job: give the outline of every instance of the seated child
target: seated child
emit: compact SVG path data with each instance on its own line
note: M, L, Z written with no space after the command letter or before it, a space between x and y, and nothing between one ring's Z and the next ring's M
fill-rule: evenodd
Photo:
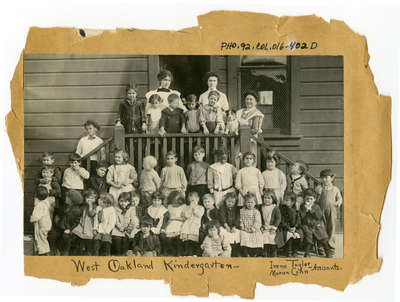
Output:
M337 208L341 206L343 200L340 192L338 188L333 185L334 178L334 174L329 168L320 172L320 177L322 181L322 185L317 187L317 191L320 195L317 202L323 213L322 220L323 223L328 236L328 245L330 250L330 254L334 256L335 248L335 230L337 215Z
M77 191L81 194L83 193L84 185L83 179L89 179L90 175L88 171L80 166L81 162L81 157L76 152L70 156L70 168L67 168L64 172L62 188L62 195L65 199L67 192L72 189Z
M184 171L180 166L176 165L177 159L177 155L175 151L169 151L166 156L166 160L167 166L164 167L161 172L161 190L166 202L168 199L169 194L173 191L177 191L181 194L183 198L185 198L185 194L187 187L187 180Z
M146 216L150 217L152 219L153 223L151 229L151 230L154 234L159 235L160 233L161 228L164 222L164 216L167 212L167 209L162 205L163 201L163 195L159 192L154 192L151 197L152 199L152 205L146 209Z
M161 97L157 94L156 93L152 95L151 95L149 99L149 103L147 113L148 122L147 120L148 127L147 132L149 134L158 134L160 129L160 122L163 108L160 106L163 101Z
M284 246L282 231L278 227L281 221L281 214L278 206L277 205L277 199L274 190L270 189L266 189L264 193L263 201L264 203L260 209L262 221L262 225L261 230L263 234L264 252L264 257L277 257L277 248Z
M304 175L308 170L308 166L304 161L298 160L291 166L291 172L287 177L287 185L286 192L293 192L297 195L296 201L296 207L297 211L299 210L300 206L303 202L302 194L304 190L308 188L307 180L305 179Z
M115 226L111 232L112 238L112 246L117 256L121 256L125 255L129 248L129 243L131 234L134 228L136 228L139 224L139 219L137 218L135 208L131 206L132 200L130 192L122 192L119 197L118 201L114 204L114 208L116 216L116 221Z
M197 254L199 237L199 229L201 225L201 218L204 213L204 207L198 204L199 202L199 197L197 192L193 191L188 194L188 201L189 205L182 214L186 221L183 223L180 238L183 242L184 248L184 256L192 256Z
M113 195L115 201L117 200L121 192L130 192L135 190L133 184L137 179L137 173L134 167L128 163L129 159L129 156L125 150L117 150L115 152L114 159L115 163L108 168L107 178L107 183L111 186L109 192L109 193Z
M220 232L231 246L232 250L232 257L240 257L240 214L239 209L237 206L237 196L235 192L232 192L225 195L223 203L220 207L218 211L218 220L221 226Z
M39 186L36 189L36 197L38 201L35 206L32 214L30 220L31 223L34 223L34 236L36 244L37 253L44 256L49 254L50 248L47 238L48 233L52 227L52 223L49 212L49 208L48 191L45 187Z
M223 115L220 107L216 104L218 101L220 94L216 91L210 91L208 98L208 104L204 105L200 108L200 113L199 120L200 124L203 128L204 134L208 135L211 133L219 134L217 133L223 133L225 127L223 119Z
M200 200L202 200L202 197L206 194L210 192L207 185L207 170L210 165L203 161L205 154L205 150L201 146L197 146L193 148L193 157L196 160L188 165L186 174L188 181L187 192L189 193L193 191L197 192ZM200 205L202 205L202 201L200 201Z
M49 204L49 209L50 217L52 220L55 207L59 208L58 202L61 195L61 189L59 184L57 180L53 175L54 170L53 166L49 165L44 165L41 169L42 177L41 181L38 183L38 187L44 187L48 190L49 196L47 197ZM36 204L39 200L36 197L33 204L37 205Z
M182 256L183 249L182 248L182 241L180 238L182 226L184 221L186 220L183 214L187 206L183 203L185 202L184 198L179 191L172 191L168 198L168 212L165 213L164 218L164 222L160 232L160 239L164 255L170 254L178 256ZM176 249L175 249L173 245L176 245Z
M235 192L235 188L233 187L238 171L233 165L227 162L229 153L227 149L221 146L217 149L216 153L218 161L210 166L207 173L208 175L208 186L210 193L214 195L216 208L220 208L219 207L222 203L223 196L230 192Z
M199 117L200 115L200 111L198 108L198 102L197 97L193 94L189 94L186 99L187 103L188 111L184 113L186 119L186 123L187 131L190 133L199 133L200 127Z
M218 209L214 206L215 204L214 196L211 194L205 194L203 197L203 203L205 210L205 211L201 219L201 226L199 232L199 244L202 244L204 239L208 233L206 230L206 224L211 221L214 220L218 220L219 213Z
M177 94L169 94L168 99L169 107L162 110L162 114L160 122L160 129L159 134L164 137L168 133L187 133L185 124L186 122L185 117L183 113L183 109L178 108L180 99Z
M81 205L82 216L80 221L78 225L71 232L76 236L77 242L77 250L76 254L79 255L91 256L93 247L93 237L94 219L96 212L97 203L98 195L96 191L92 189L88 189L84 191L83 196L84 201Z
M206 226L206 230L208 234L205 238L200 248L204 251L202 255L204 257L231 257L231 247L229 243L224 236L220 234L220 229L221 227L218 221L215 220L208 222Z
M310 249L313 244L315 240L324 248L327 258L333 258L329 248L328 243L328 236L323 225L323 222L321 221L323 214L318 204L315 203L318 194L313 188L307 188L303 193L304 203L300 206L300 210L301 226L304 236L303 242L305 243L305 252L304 257L310 257Z
M90 188L95 190L99 196L104 193L108 193L108 185L106 180L106 176L109 165L107 161L101 161L97 163L96 171L96 175L90 177L88 181L87 182L87 188Z
M82 216L82 212L80 208L80 204L82 203L82 195L77 191L71 188L66 194L66 203L63 210L58 217L55 218L55 223L52 229L48 235L48 240L50 247L50 251L51 255L59 255L68 256L71 245L71 236L73 236L72 231L78 225L80 221ZM56 244L59 239L60 243L59 249L57 249Z
M60 184L61 184L62 178L62 173L60 168L54 165L54 154L51 152L43 152L42 157L42 162L43 166L45 165L49 165L53 166L53 178ZM42 170L40 169L35 177L35 185L37 185L40 183L48 183L46 179L43 178L42 174Z
M82 158L104 142L102 139L96 136L96 132L101 129L99 125L95 120L87 120L83 126L88 133L88 135L80 139L77 146L76 153ZM90 156L90 175L92 176L96 175L96 166L99 160L97 157L97 152ZM105 152L105 148L103 147L100 152L101 152L101 160L104 160L105 160L106 156Z
M161 254L161 246L160 241L157 235L156 235L151 231L152 223L151 219L145 217L140 224L141 230L134 237L132 241L131 250L129 250L127 254L128 256L149 257L155 257Z
M98 202L98 206L96 209L96 215L94 219L94 227L93 231L94 237L94 243L93 256L98 256L101 247L103 247L104 252L104 256L110 256L112 240L111 232L115 226L116 222L116 214L113 206L115 202L113 196L109 193L103 193L100 197Z
M279 227L282 231L283 235L283 240L285 243L286 257L297 257L297 252L301 245L303 237L303 233L300 226L300 217L298 212L295 206L297 197L294 192L285 192L283 201L280 206L281 218L281 222Z
M140 191L141 201L140 203L144 210L145 210L152 205L152 199L151 197L154 192L159 191L161 184L161 180L158 174L154 169L157 165L157 160L154 156L148 155L143 160L143 169L140 175L140 182L139 180L140 187Z
M261 215L259 211L255 208L256 204L256 198L255 194L251 193L247 193L245 196L245 202L244 206L240 211L241 246L244 257L257 257L261 255L263 246L263 237L260 229L262 225Z

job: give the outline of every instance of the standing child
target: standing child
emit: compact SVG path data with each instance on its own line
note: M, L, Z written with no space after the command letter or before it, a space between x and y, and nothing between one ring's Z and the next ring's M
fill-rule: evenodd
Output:
M228 150L222 146L217 149L216 153L218 161L210 166L208 170L208 186L210 193L214 195L215 204L218 209L222 202L223 196L230 192L235 192L234 183L238 171L231 163L227 163L228 155Z
M152 205L146 209L146 216L150 217L153 221L152 225L151 230L154 234L159 235L160 233L161 228L164 222L164 217L167 211L167 209L162 205L163 203L163 195L159 192L154 192L151 197L152 199Z
M128 163L129 157L125 150L116 150L115 153L115 157L114 159L115 163L108 168L107 181L108 184L111 185L109 192L113 195L115 201L118 199L120 193L125 192L130 192L135 190L133 184L137 179L137 174L134 167Z
M225 111L229 110L229 103L226 96L223 92L217 90L217 86L219 83L220 79L220 75L215 72L211 71L206 73L203 79L206 84L207 84L208 88L208 90L202 94L200 96L199 100L200 104L204 106L204 105L208 104L209 97L210 91L214 91L218 92L220 96L218 101L216 105L220 107L223 111Z
M302 194L304 190L308 188L308 185L306 180L304 176L305 174L308 170L308 166L304 161L298 160L291 166L291 172L287 177L287 185L286 192L293 192L296 194L297 198L296 204L296 208L298 211L300 207L303 202Z
M129 242L131 234L134 228L139 225L139 221L136 215L135 207L131 207L132 197L130 192L123 192L119 195L118 202L114 206L115 213L116 217L116 221L115 226L111 231L112 239L112 245L115 252L117 256L123 256L128 251L129 247Z
M283 240L285 243L286 257L297 257L297 252L301 245L303 237L303 233L301 229L300 217L295 205L296 203L296 194L293 192L286 192L282 203L280 206L281 218L281 222L279 227L282 231L283 235Z
M193 192L197 192L200 201L205 194L210 193L207 184L207 170L210 165L202 160L205 155L205 151L201 146L197 146L193 148L193 156L195 161L189 164L187 168L187 173L186 173L188 181L187 191L188 193ZM199 203L202 205L202 202Z
M186 221L183 223L180 238L183 242L184 248L184 256L192 256L197 254L198 245L199 237L199 229L201 225L201 218L204 213L204 207L198 204L199 202L199 197L197 192L193 191L188 194L188 201L189 205L182 214Z
M334 255L335 249L335 228L337 216L337 208L341 206L342 202L342 197L340 192L338 188L333 185L334 173L330 169L326 169L320 172L320 177L322 181L322 185L317 188L317 192L320 194L318 202L317 202L323 213L322 220L323 223L328 236L328 243L331 255Z
M256 196L250 192L245 195L245 202L244 206L240 211L241 245L244 257L257 257L262 254L263 242L263 236L260 229L262 225L261 216L259 211L255 208L256 204Z
M105 193L100 196L98 204L100 205L96 209L96 215L94 219L94 227L93 231L94 237L94 245L93 256L98 256L100 248L103 246L104 254L106 256L110 256L112 240L111 232L115 226L116 222L116 215L115 211L113 207L114 201L113 195L109 193Z
M80 208L80 204L82 203L82 195L78 191L71 189L66 194L66 203L62 212L59 216L55 218L55 223L52 229L49 233L48 237L48 241L50 246L51 254L54 255L60 255L60 251L62 256L68 256L71 245L71 241L72 231L78 225L80 221L82 216L82 212ZM58 240L60 243L60 248L59 250L55 247Z
M61 195L61 191L60 186L56 178L54 176L53 178L54 167L50 165L44 165L41 169L42 177L42 181L38 183L38 187L45 187L48 191L49 197L48 195L47 199L49 203L49 211L50 217L52 220L55 208L55 207L59 208L58 202ZM38 198L35 198L34 202L35 206L39 200Z
M53 181L55 181L61 184L62 178L62 173L60 168L54 165L54 154L51 152L43 152L42 157L42 162L43 166L45 165L49 165L53 166L53 177ZM41 183L45 184L48 183L48 180L44 179L42 175L42 170L40 169L35 177L35 184L38 185Z
M47 239L47 235L50 230L52 226L52 223L49 212L49 202L47 199L48 195L48 191L45 187L39 186L36 190L36 196L38 200L35 206L32 214L30 220L31 223L34 223L34 236L36 244L37 251L39 255L48 255L50 251L49 243Z
M218 219L221 226L221 233L229 243L232 249L232 256L236 257L240 256L240 216L239 209L237 206L237 196L235 192L232 192L225 195L224 199L224 203L220 206L219 211Z
M159 134L164 137L168 133L187 133L185 125L186 122L183 109L179 108L178 107L180 100L178 94L170 94L168 97L168 102L169 106L162 110L162 114L160 122L160 129Z
M261 205L262 201L261 197L263 189L264 184L264 180L262 175L259 169L255 167L256 158L255 154L249 151L245 153L243 157L245 166L241 169L239 171L236 178L236 188L239 192L238 206L242 207L244 204L244 196L249 192L255 194L257 199L257 205Z
M221 108L216 104L219 99L219 93L216 91L210 91L208 98L208 104L203 105L200 109L200 113L199 120L200 124L203 128L204 134L208 135L211 133L219 134L217 133L223 133L225 127L223 119L223 114Z
M87 188L89 188L94 189L97 193L98 197L99 196L104 193L108 193L108 185L106 180L106 176L109 165L107 161L101 161L97 164L96 171L96 175L90 177L88 181L87 182Z
M177 191L181 194L183 198L185 198L185 194L187 187L187 180L184 171L181 167L176 165L177 159L177 155L175 151L168 151L166 156L166 160L167 166L164 167L161 172L161 190L166 202L168 199L169 194L173 191Z
M76 236L77 242L77 255L91 256L93 247L93 238L94 218L96 214L96 211L98 195L96 191L92 189L88 189L84 191L83 196L84 202L81 206L82 216L79 223L71 232Z
M184 113L186 119L186 123L187 131L190 133L199 133L200 131L200 123L199 121L200 111L198 108L198 102L197 97L193 94L191 94L187 96L187 103L188 111Z
M279 166L279 158L274 151L270 151L267 156L266 162L267 168L262 174L264 181L264 189L270 189L274 190L277 200L278 207L283 198L283 194L286 187L286 176L281 170L276 167Z
M158 174L154 169L157 165L157 160L154 156L148 155L143 160L143 169L140 175L140 180L139 182L140 186L141 204L145 210L152 205L152 199L151 197L154 192L159 191L161 184L161 180Z
M172 255L181 256L183 251L182 246L182 241L180 238L182 226L184 221L186 220L183 214L187 207L184 203L184 197L179 193L181 192L174 190L176 191L172 191L168 198L168 210L164 217L164 223L161 230L160 235L160 240L165 254L171 253ZM176 244L176 249L172 246Z
M328 236L324 228L323 223L321 220L323 216L322 210L320 209L319 205L315 203L318 194L313 188L307 188L303 193L304 202L301 206L300 209L301 227L304 235L305 251L304 258L310 257L310 249L313 244L315 240L324 248L327 258L332 258L328 243Z
M120 103L117 118L116 126L123 126L126 134L139 134L144 132L147 130L146 119L146 105L144 102L137 100L138 89L135 84L128 84L126 87L126 91L127 99Z
M205 194L202 199L205 210L203 215L201 219L201 226L199 232L199 244L203 243L204 239L208 233L206 229L206 227L207 223L213 220L218 220L219 211L218 210L214 205L215 205L215 200L213 195L211 194ZM200 252L199 257L201 254Z
M148 121L147 120L148 127L146 133L151 134L158 134L160 129L160 121L162 113L162 109L161 104L163 101L161 97L157 94L152 94L149 99L149 103L147 111L147 115Z
M218 221L213 220L209 222L206 226L206 230L208 234L204 240L201 246L202 250L204 251L202 255L204 257L231 257L231 247L229 243L226 239L220 232L221 227Z
M156 235L151 231L152 223L151 219L147 218L140 222L141 230L133 237L131 249L127 254L128 256L147 257L155 257L159 255L161 251L161 246L160 241L157 235Z
M277 257L277 249L284 245L282 231L278 227L281 221L281 214L278 206L277 205L277 199L274 190L270 189L266 189L264 193L263 199L264 203L261 207L260 210L262 218L262 225L261 230L263 234L264 252L264 257Z
M96 132L101 129L99 125L95 120L87 120L84 125L84 127L88 133L88 135L80 139L77 146L76 153L83 157L99 146L103 143L102 139L96 136ZM90 156L90 175L92 176L96 175L96 166L99 160L97 157L97 152ZM104 146L101 150L101 160L104 160L106 156Z
M88 171L80 166L81 162L81 157L76 152L70 156L70 168L67 168L64 172L62 188L62 192L63 200L66 200L66 195L68 191L72 189L77 191L81 194L83 193L84 185L83 179L89 179L90 175Z

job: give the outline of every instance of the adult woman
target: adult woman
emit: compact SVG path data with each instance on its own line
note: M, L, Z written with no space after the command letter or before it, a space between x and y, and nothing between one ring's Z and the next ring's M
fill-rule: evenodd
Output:
M254 91L249 91L244 94L246 108L241 109L237 111L237 119L241 125L247 123L250 127L250 133L256 136L260 133L262 133L262 129L261 129L264 116L256 107L259 100L258 94ZM257 143L251 139L250 149L249 151L257 155ZM236 166L238 166L240 159L235 155ZM239 152L239 144L237 144L237 155Z
M168 96L173 93L178 95L180 98L180 92L170 89L169 88L173 80L173 76L171 72L167 70L162 70L164 71L160 71L157 75L157 78L160 84L159 88L154 90L150 91L145 95L147 99L147 106L146 113L149 106L149 101L150 97L154 94L158 94L161 97L162 101L160 105L161 110L162 110L167 107L168 107ZM186 113L187 109L183 104L181 100L179 100L179 103L178 107L182 109Z
M229 109L229 103L226 96L223 92L217 90L217 86L220 82L220 75L215 72L211 71L206 73L203 79L206 84L208 85L208 90L199 96L199 103L204 106L204 105L208 104L208 97L210 92L212 91L216 91L218 92L220 96L218 102L215 104L218 106L224 111L228 111Z

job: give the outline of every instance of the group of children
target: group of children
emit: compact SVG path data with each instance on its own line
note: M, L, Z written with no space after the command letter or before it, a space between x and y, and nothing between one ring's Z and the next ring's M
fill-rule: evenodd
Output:
M323 185L315 190L308 187L303 175L309 169L303 161L297 161L291 168L291 173L286 177L279 168L279 157L272 151L267 156L267 170L262 173L255 167L256 157L250 151L243 155L244 167L238 171L228 160L228 150L221 146L216 150L217 162L211 165L203 161L205 150L198 146L193 149L194 162L188 165L186 172L176 164L177 159L175 151L168 151L166 159L166 166L161 170L161 178L155 170L158 161L152 155L143 159L143 170L139 176L129 163L127 153L121 149L115 152L114 164L110 166L104 161L97 162L96 175L90 176L88 171L81 167L79 154L71 154L70 167L64 171L60 189L60 169L54 166L54 158L51 153L44 153L41 174L37 179L35 206L31 219L35 224L35 236L39 255L115 255L150 256L259 257L277 257L278 248L284 248L287 257L298 257L297 251L303 246L305 257L309 257L311 248L316 241L327 257L332 257L334 252L336 209L343 202L339 190L332 184L334 176L331 170L323 170L320 175Z
M35 225L35 237L39 255L112 255L156 256L161 255L222 257L255 256L277 257L277 248L284 248L288 257L297 257L297 251L303 244L306 258L314 242L318 242L327 257L332 257L335 245L336 208L342 204L341 192L332 184L334 176L331 170L321 171L322 186L316 190L309 188L304 176L309 167L304 162L298 161L292 166L290 174L286 176L279 168L279 157L273 152L269 153L266 160L267 170L262 173L256 167L256 155L249 151L242 156L244 167L238 171L228 160L228 150L222 146L215 150L218 161L212 164L204 162L205 151L200 145L193 149L194 161L188 165L186 172L177 163L177 154L173 151L168 151L160 177L154 168L158 165L156 157L148 156L143 159L143 169L139 176L129 161L127 151L117 149L114 154L114 164L110 165L105 161L105 149L101 149L99 160L96 152L90 156L90 172L81 167L81 159L104 142L95 134L101 128L95 121L89 120L83 125L89 134L79 141L76 152L70 156L70 166L62 174L60 169L54 165L54 155L48 152L43 154L43 165L35 179L36 186L35 205L31 220ZM210 89L200 96L200 103L193 94L186 98L187 108L183 106L179 92L168 89L173 76L168 70L158 73L160 88L145 95L149 102L137 101L137 85L129 84L126 89L127 97L119 106L116 126L123 126L126 133L146 133L164 135L168 133L190 132L221 133L225 130L225 115L229 107L226 95L216 89L220 77L212 71L204 76Z

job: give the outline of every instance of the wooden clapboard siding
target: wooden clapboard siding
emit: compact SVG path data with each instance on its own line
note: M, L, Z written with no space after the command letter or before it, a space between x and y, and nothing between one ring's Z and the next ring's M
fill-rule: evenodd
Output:
M303 160L309 164L309 172L316 177L319 177L319 173L324 169L330 169L336 174L335 185L341 190L343 190L343 79L343 57L339 56L303 56L296 60L292 60L297 63L292 66L292 71L298 74L299 81L297 94L292 96L292 101L299 101L300 133L303 137L299 141L297 148L289 145L277 145L277 150L292 160Z
M87 134L82 125L89 119L94 119L100 124L101 128L97 133L99 137L106 139L113 135L113 128L116 118L119 104L126 97L125 86L130 83L138 84L138 99L144 99L151 82L149 75L149 69L154 69L153 57L138 55L41 55L37 54L33 55L25 55L24 60L25 134L25 171L24 175L25 181L25 232L32 232L33 226L28 222L33 209L34 178L41 165L41 155L43 151L55 152L55 164L63 170L69 166L69 157L71 153L75 152L78 140ZM155 74L150 75L155 78ZM111 146L111 151L115 147Z

